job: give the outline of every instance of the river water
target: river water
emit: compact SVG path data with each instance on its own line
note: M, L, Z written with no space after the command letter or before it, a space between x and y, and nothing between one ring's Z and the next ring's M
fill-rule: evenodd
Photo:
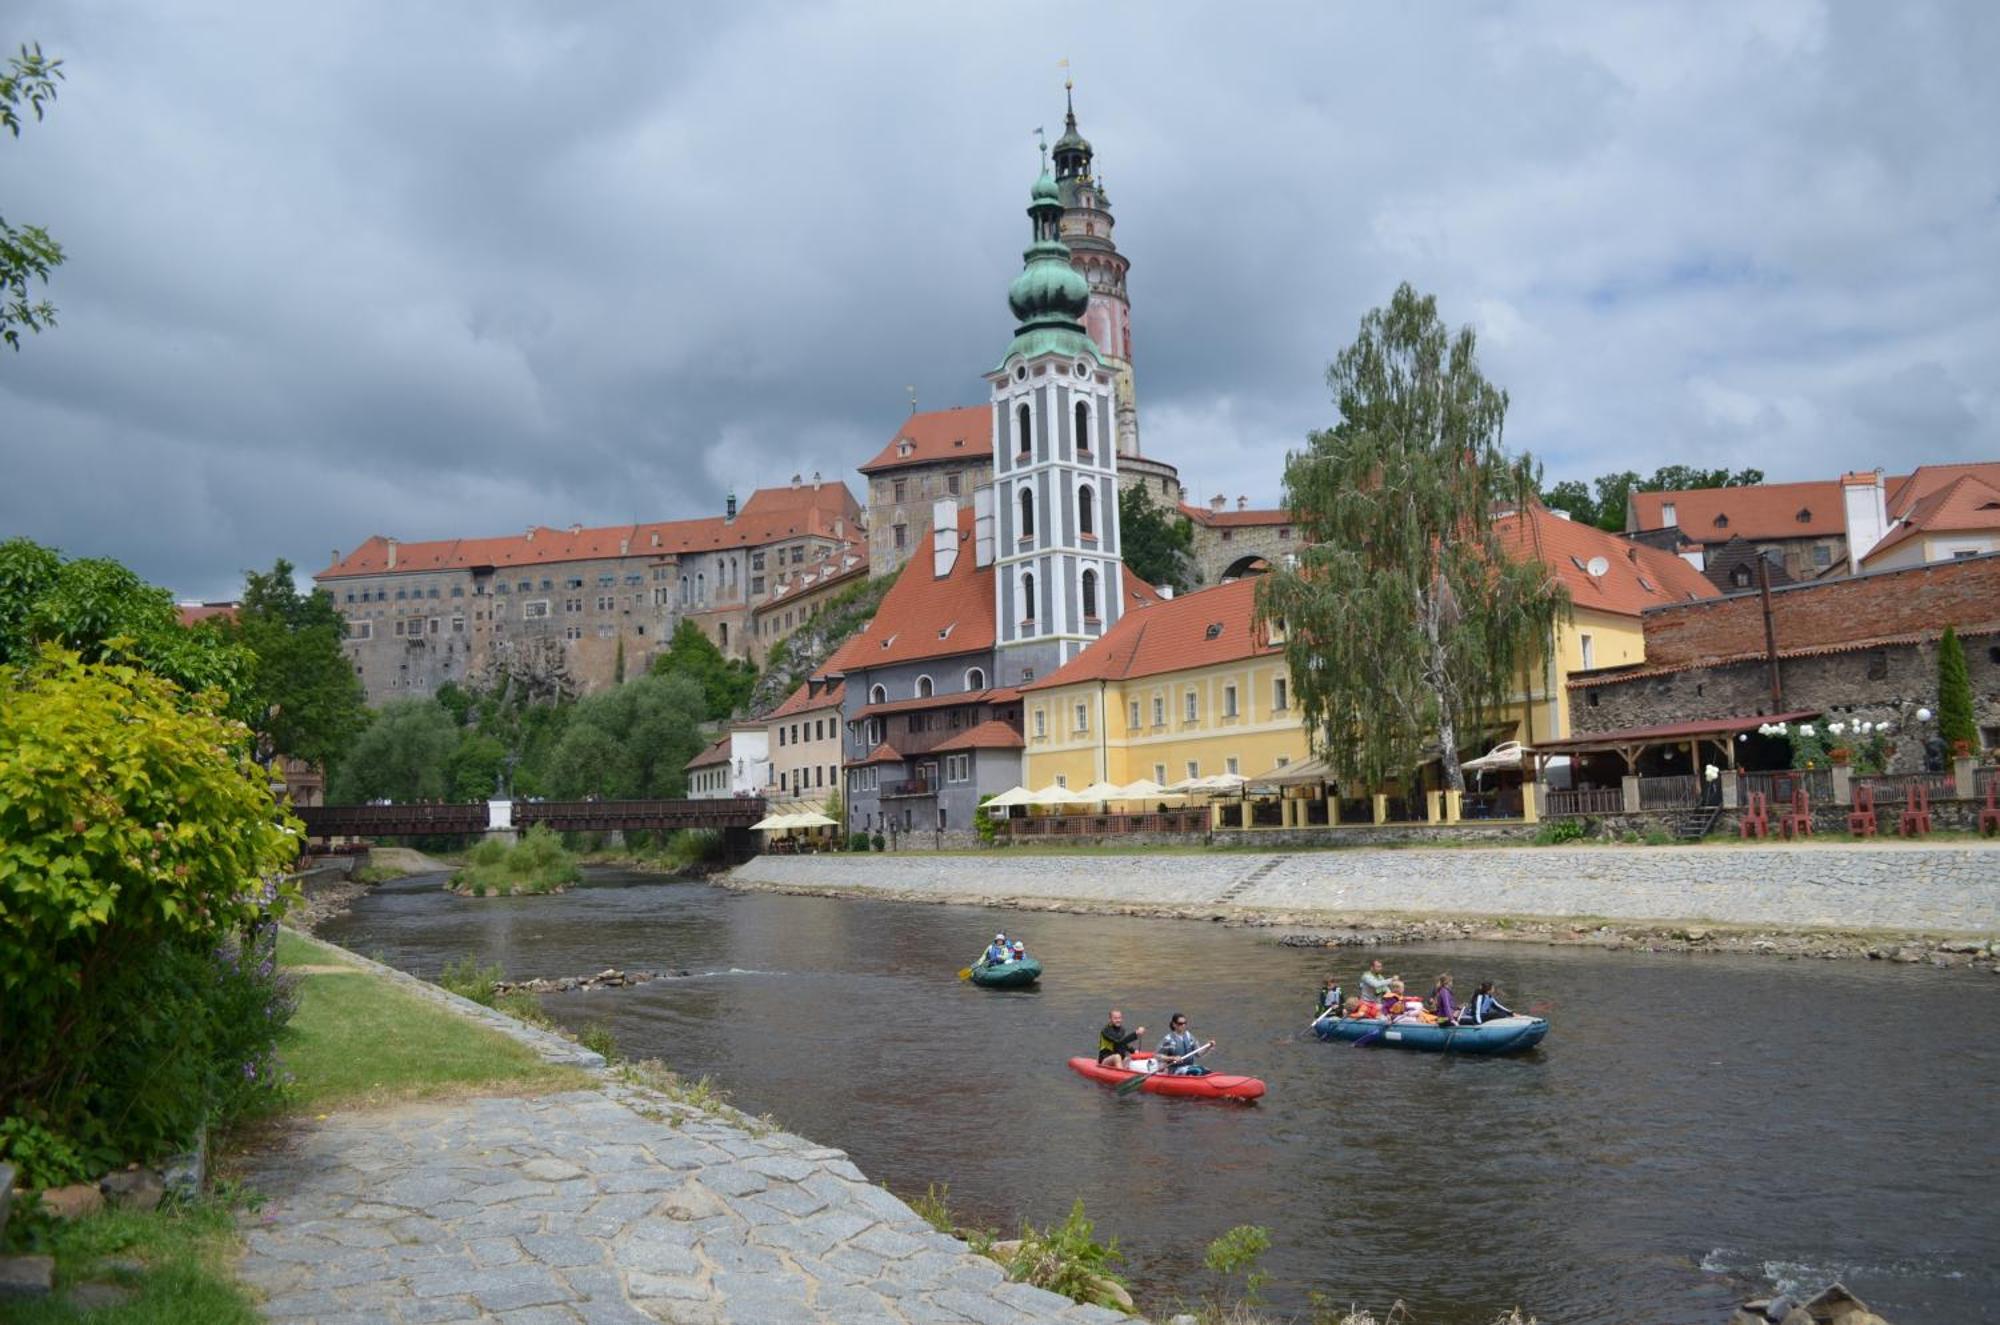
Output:
M1522 1059L1448 1059L1302 1039L1316 985L1329 973L1353 986L1363 953L1277 947L1270 932L1191 923L737 893L649 876L602 873L563 897L472 900L445 895L437 875L382 886L320 931L324 937L427 978L469 953L515 977L581 975L610 966L692 973L640 987L546 996L546 1010L571 1028L608 1022L623 1052L719 1079L738 1105L851 1154L867 1173L905 1195L945 1182L960 1220L1008 1230L1058 1220L1080 1195L1102 1236L1118 1237L1143 1305L1206 1291L1203 1246L1237 1223L1269 1228L1273 1305L1301 1309L1313 1292L1380 1310L1400 1296L1424 1325L1482 1325L1513 1304L1563 1325L1722 1321L1733 1301L1774 1284L1811 1289L1836 1276L1897 1325L2000 1319L2000 1068L1994 976L1867 964L1634 954L1500 944L1381 950L1415 988L1448 968L1462 991L1497 978L1515 1007L1551 999L1552 1035ZM1216 1069L1263 1077L1271 1092L1255 1106L1116 1095L1066 1070L1116 1004L1155 1040L1173 1009L1187 1012ZM954 979L996 929L1020 934L1048 971L1038 991L984 992Z

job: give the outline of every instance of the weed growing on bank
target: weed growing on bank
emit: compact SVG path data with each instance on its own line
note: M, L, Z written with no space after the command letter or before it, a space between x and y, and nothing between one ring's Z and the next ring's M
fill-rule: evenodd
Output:
M467 854L465 864L448 885L452 891L473 897L548 894L562 891L582 876L577 856L564 846L559 836L542 825L534 825L512 847L491 838L478 844Z
M212 1197L155 1211L110 1208L73 1220L55 1220L17 1211L6 1232L11 1247L55 1256L58 1281L65 1286L91 1281L114 1282L134 1294L126 1303L105 1311L83 1311L58 1296L33 1303L11 1302L6 1319L19 1325L53 1325L87 1319L143 1322L200 1321L207 1325L253 1325L262 1318L244 1289L234 1281L229 1269L237 1248L232 1206L246 1203L237 1192L223 1184Z

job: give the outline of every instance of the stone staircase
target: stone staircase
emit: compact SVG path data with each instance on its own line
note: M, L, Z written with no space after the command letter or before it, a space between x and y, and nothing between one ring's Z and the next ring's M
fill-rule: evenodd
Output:
M1691 842L1703 840L1713 831L1722 811L1720 806L1703 806L1682 813L1673 820L1670 832L1677 840Z
M1285 858L1281 856L1272 856L1234 881L1215 899L1213 904L1222 904L1231 902L1275 871L1283 862Z

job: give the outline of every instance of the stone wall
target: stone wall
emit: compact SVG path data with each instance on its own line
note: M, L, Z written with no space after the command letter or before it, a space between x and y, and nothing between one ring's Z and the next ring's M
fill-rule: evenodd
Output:
M1297 551L1296 532L1290 523L1212 524L1197 518L1193 521L1192 554L1202 585L1219 585L1238 561L1246 557L1260 557L1274 566L1281 564L1285 554Z
M1924 738L1931 732L1915 718L1919 707L1936 711L1938 700L1937 648L1935 639L1780 660L1784 711L1814 710L1826 721L1889 723L1895 728L1889 772L1912 772L1924 769ZM1760 659L1622 679L1608 678L1571 686L1571 714L1576 736L1699 719L1773 713L1767 664ZM2000 666L1991 653L2000 636L1974 636L1964 642L1977 722L1982 729L2000 728ZM1647 621L1648 655L1651 662L1653 629L1650 613ZM2000 612L2000 597L1987 610Z

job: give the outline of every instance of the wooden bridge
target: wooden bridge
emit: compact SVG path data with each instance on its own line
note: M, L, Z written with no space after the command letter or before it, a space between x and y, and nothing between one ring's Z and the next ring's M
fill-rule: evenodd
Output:
M766 802L761 798L631 801L514 801L511 805L511 827L520 831L540 823L555 831L600 832L631 830L668 831L679 829L747 830L766 815ZM464 804L410 804L318 806L294 809L312 839L435 836L482 836L490 830L489 804L477 802Z

